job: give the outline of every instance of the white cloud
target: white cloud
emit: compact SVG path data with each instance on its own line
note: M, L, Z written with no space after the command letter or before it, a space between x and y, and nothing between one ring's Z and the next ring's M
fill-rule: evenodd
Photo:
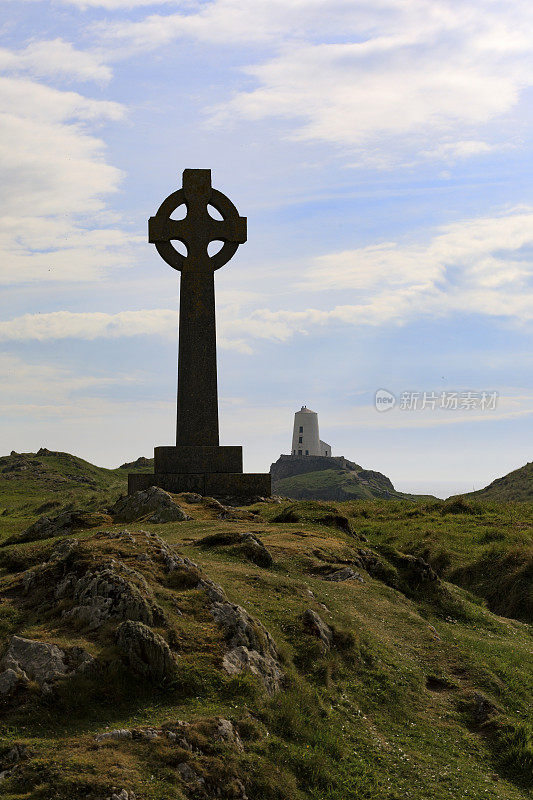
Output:
M30 80L0 77L0 173L3 189L0 205L0 283L16 283L31 280L90 280L129 255L124 235L120 230L102 229L98 218L105 210L105 196L117 190L121 177L120 171L106 162L104 142L94 134L100 123L120 121L124 114L124 108L115 102L95 100L74 92L58 90Z
M505 317L524 322L533 318L533 209L525 207L499 216L467 220L445 226L427 244L409 244L387 243L317 257L309 268L301 286L313 291L330 291L355 290L361 301L357 306L347 306L344 313L338 308L331 313L340 318L354 314L354 319L371 324L395 320L400 321L424 314L447 314L459 311Z
M23 49L16 51L0 47L0 69L4 72L26 72L35 77L60 77L72 80L107 82L111 77L111 69L104 62L102 55L93 52L78 50L70 43L59 38L52 40L33 41Z
M0 353L0 372L2 376L2 388L0 408L3 412L19 410L28 403L37 409L48 404L52 409L72 401L72 395L76 393L90 393L94 388L134 381L132 377L123 375L110 377L75 374L70 370L51 364L44 364L37 361L29 362L12 355Z
M383 167L412 161L412 150L431 158L447 160L483 155L515 135L516 125L498 133L491 142L489 124L515 112L523 89L531 85L533 61L527 35L533 21L532 4L519 0L485 3L469 0L459 4L450 0L381 0L373 3L361 0L212 0L167 14L152 14L139 21L120 20L102 23L102 32L127 52L158 48L176 39L187 38L223 46L235 46L255 48L255 60L244 72L256 85L239 90L228 104L227 97L213 112L211 122L225 125L238 118L256 121L275 118L285 119L291 139L327 142L354 150L355 165L367 163Z
M533 209L523 208L498 216L466 220L443 227L425 244L386 243L320 256L314 259L298 288L320 294L323 306L325 291L334 300L330 307L298 310L259 308L245 311L258 301L254 294L227 298L219 312L219 345L251 354L253 340L287 341L296 334L305 334L318 327L335 324L364 325L402 324L424 316L444 316L455 313L481 314L523 323L533 318ZM177 312L170 309L146 309L114 313L58 311L44 314L28 314L0 323L0 341L113 338L143 335L177 336ZM334 303L340 292L349 302L352 291L356 302Z
M77 338L88 340L93 340L100 337L113 338L152 334L168 336L177 332L178 315L176 311L164 309L153 309L155 310L124 311L113 314L94 312L76 312L60 311L43 314L27 314L9 321L0 322L0 340L5 341L28 340L42 341L52 339Z

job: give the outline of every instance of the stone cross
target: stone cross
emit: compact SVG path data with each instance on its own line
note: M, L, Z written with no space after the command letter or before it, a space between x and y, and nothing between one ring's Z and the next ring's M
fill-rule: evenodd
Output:
M271 482L269 473L242 474L242 446L219 446L215 313L214 272L230 260L240 245L247 240L246 221L227 197L211 187L211 170L187 169L183 172L183 187L169 195L149 222L149 240L168 264L181 272L179 336L177 421L176 445L154 447L154 474L133 473L128 476L128 489L130 493L156 486L171 492L193 492L223 498L251 498L271 495ZM212 241L222 241L222 248L211 256L207 250ZM173 219L172 215L183 204L187 212L183 219ZM186 247L186 256L176 250L172 241L180 241ZM208 212L211 205L222 218L218 220Z
M219 446L216 349L214 272L232 258L240 244L246 242L247 236L246 218L240 216L232 202L222 193L212 188L210 169L186 169L183 173L183 187L167 197L149 223L149 241L154 244L161 257L173 268L181 271L178 372L177 445L194 445ZM208 245L214 241L224 242L222 248L213 257L208 254ZM171 219L172 213L184 203L186 207L186 216L179 220ZM180 254L172 244L172 240L180 241L186 248L187 255ZM223 219L218 220L209 214L208 206L213 206Z

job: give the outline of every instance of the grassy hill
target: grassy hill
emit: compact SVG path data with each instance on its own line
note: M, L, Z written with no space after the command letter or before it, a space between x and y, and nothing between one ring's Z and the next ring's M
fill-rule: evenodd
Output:
M389 499L393 498L402 499L421 499L420 495L411 495L396 491L389 481L385 486L383 481L373 478L369 471L362 471L356 472L344 469L328 469L287 477L275 482L272 489L276 494L294 499L339 500L382 498Z
M526 465L494 481L486 487L473 493L469 493L468 497L475 497L481 499L504 501L533 501L533 462L528 462Z
M72 457L46 453L24 457L44 464L21 464L17 479L0 476L0 614L3 655L13 635L58 646L74 664L83 652L92 658L90 669L73 671L47 686L34 679L0 702L0 773L0 795L7 800L96 800L173 800L221 798L260 800L405 800L517 800L530 797L533 789L533 635L533 504L471 501L354 500L345 502L262 502L238 512L194 495L174 496L191 519L154 525L145 518L37 541L1 546L4 539L22 532L39 514L38 507L54 499L64 506L103 510L124 490L126 470L100 470ZM247 657L257 673L227 671L239 654ZM144 647L132 652L125 634L140 629L145 633ZM240 629L228 633L227 622L238 607ZM322 639L309 623L310 611L322 620ZM273 560L254 557L260 542ZM159 655L146 673L147 653ZM269 689L260 675L267 665Z
M153 460L141 459L113 470L98 467L74 455L42 448L36 453L12 453L8 456L0 457L0 531L15 531L27 526L38 514L55 514L59 509L66 510L82 507L87 510L99 510L108 506L127 490L127 474L132 471L146 472L153 471Z

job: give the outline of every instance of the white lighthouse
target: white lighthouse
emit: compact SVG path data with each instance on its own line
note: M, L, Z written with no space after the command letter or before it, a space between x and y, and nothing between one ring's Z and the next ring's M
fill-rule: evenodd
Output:
M291 454L293 456L322 456L331 457L331 446L320 440L319 436L318 417L317 413L309 409L303 405L300 411L295 412Z

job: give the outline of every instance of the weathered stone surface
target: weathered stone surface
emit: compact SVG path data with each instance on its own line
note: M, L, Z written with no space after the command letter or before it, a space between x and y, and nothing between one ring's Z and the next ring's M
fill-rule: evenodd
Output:
M124 789L114 791L112 795L105 800L136 800L136 795L131 791Z
M9 668L0 673L0 696L5 697L11 695L21 683L27 683L27 676L20 671L15 670L11 668Z
M238 546L240 550L246 558L259 566L267 568L273 565L273 559L271 554L259 538L254 534L250 532L241 533L236 531L230 531L211 534L195 542L197 546L204 548L232 546Z
M96 742L105 741L111 739L120 740L129 739L133 738L131 730L126 729L117 729L105 732L94 737Z
M3 542L2 546L24 542L36 541L70 533L76 530L93 528L113 523L111 517L107 514L78 511L64 512L53 517L42 516L22 533L7 539Z
M284 674L279 661L279 655L274 640L262 624L253 619L242 607L226 602L215 602L211 607L211 613L224 632L229 648L223 659L223 667L228 674L237 674L243 672L249 672L259 677L270 695L279 689L284 679Z
M200 504L203 499L202 495L192 492L187 492L180 494L180 500L189 504Z
M334 571L328 574L323 576L323 579L327 581L338 582L349 580L356 580L363 583L363 578L359 574L355 572L349 567L345 567Z
M184 782L192 786L203 786L205 783L205 779L199 776L197 772L186 762L180 762L176 768Z
M156 486L152 486L144 491L136 492L118 500L110 510L115 522L130 522L142 519L147 522L158 523L164 523L174 521L184 521L190 518L180 507L168 492Z
M24 681L33 680L45 687L55 680L69 674L87 669L95 661L90 654L78 647L62 650L54 644L13 636L10 641L8 648L0 662L0 666L5 670L0 676L0 683L6 690L3 694L7 694L15 689L20 680Z
M94 631L110 619L125 620L137 620L150 624L164 616L156 604L141 593L140 588L149 596L149 590L144 577L134 570L112 559L108 565L102 565L89 570L80 577L74 572L67 573L55 589L55 599L69 598L74 602L75 606L64 613L64 618L74 618Z
M7 650L0 664L6 669L11 669L19 673L23 673L30 679L42 683L52 680L67 673L67 666L64 659L65 653L55 645L44 642L27 639L16 636L12 636Z
M230 721L224 718L217 718L215 721L215 725L213 733L215 741L222 741L233 746L240 751L244 749L243 744L238 732Z
M243 533L241 536L241 549L248 559L257 565L264 568L269 568L273 563L273 559L271 554L262 542L253 533Z
M303 622L308 631L309 631L320 640L326 650L330 649L333 637L333 633L331 629L313 609L307 609L304 613L302 617Z
M117 645L130 669L135 673L156 682L172 677L176 670L176 661L167 643L163 638L141 622L126 621L119 626L116 637Z

